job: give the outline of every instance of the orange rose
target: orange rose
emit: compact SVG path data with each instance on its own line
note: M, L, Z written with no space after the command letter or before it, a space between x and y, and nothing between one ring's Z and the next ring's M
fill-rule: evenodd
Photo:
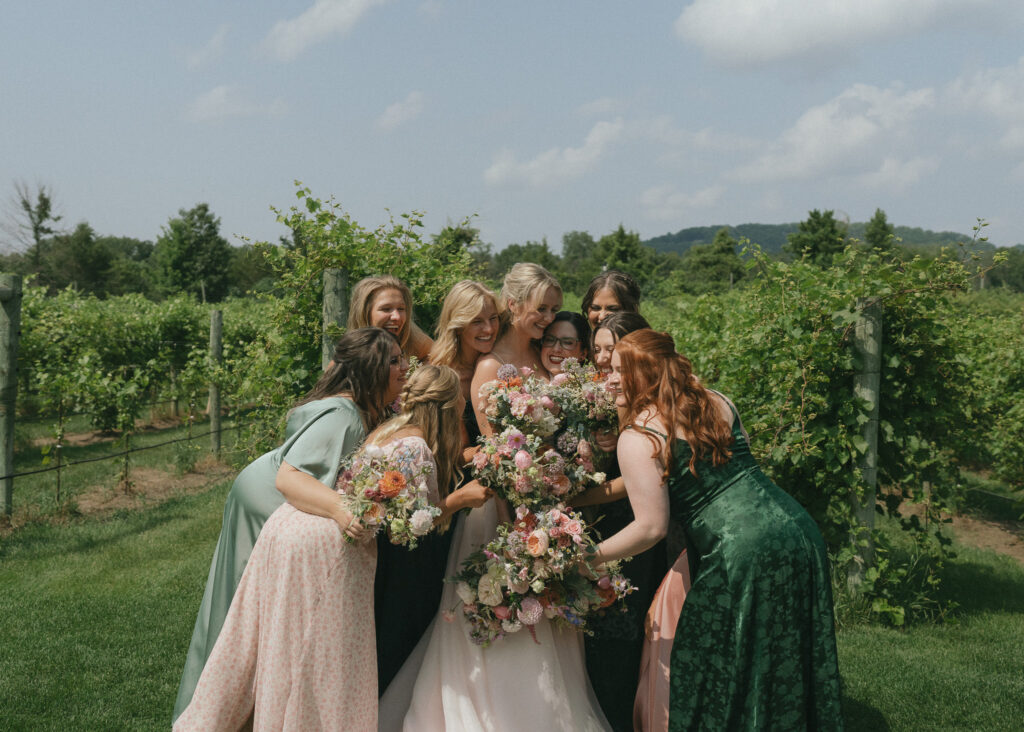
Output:
M365 524L375 521L381 517L381 508L380 503L372 502L366 511L360 519Z
M378 482L378 489L383 497L388 498L395 498L405 487L406 483L404 475L400 472L396 471L386 471L382 477Z
M597 593L603 600L602 604L598 607L603 608L609 607L616 601L617 597L614 589L610 587L604 588L603 589L599 584L596 589Z

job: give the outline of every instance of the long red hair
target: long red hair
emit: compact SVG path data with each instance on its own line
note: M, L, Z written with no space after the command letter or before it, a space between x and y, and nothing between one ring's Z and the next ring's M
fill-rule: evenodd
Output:
M688 467L695 475L697 462L708 459L716 466L726 463L731 457L730 445L733 441L730 424L721 414L708 392L693 375L691 363L686 357L676 352L673 340L669 334L642 328L624 336L615 344L615 351L620 357L621 389L627 403L621 425L632 425L644 410L655 410L666 428L668 437L661 454L666 479L672 467L672 437L682 430L692 451ZM658 441L648 434L655 446Z

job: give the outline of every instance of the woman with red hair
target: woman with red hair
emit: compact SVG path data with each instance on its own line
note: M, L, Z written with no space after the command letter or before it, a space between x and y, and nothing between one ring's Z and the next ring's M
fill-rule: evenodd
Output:
M615 346L608 385L617 395L622 430L618 444L618 456L635 520L597 546L595 563L639 554L665 536L670 516L684 525L692 582L680 614L671 653L667 725L668 729L841 729L842 717L829 570L824 542L814 520L795 500L774 484L755 463L733 407L726 399L702 386L693 374L689 360L676 351L670 335L642 329L623 337Z

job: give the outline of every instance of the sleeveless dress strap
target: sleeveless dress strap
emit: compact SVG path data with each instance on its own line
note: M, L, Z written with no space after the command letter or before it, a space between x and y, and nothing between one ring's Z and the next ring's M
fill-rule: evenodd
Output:
M667 436L661 432L654 429L646 426L630 424L631 425L626 425L625 429L630 429L647 431L660 437L667 440Z

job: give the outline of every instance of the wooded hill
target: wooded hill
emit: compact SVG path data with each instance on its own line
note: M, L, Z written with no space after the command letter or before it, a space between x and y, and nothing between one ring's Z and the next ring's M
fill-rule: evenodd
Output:
M797 231L799 224L795 223L769 224L748 223L735 226L721 225L691 227L646 240L644 244L661 253L673 252L682 255L695 245L706 245L712 242L716 233L725 226L732 237L738 240L744 238L759 245L766 252L778 256L789 235ZM972 237L967 234L947 231L937 232L916 227L894 226L895 235L906 247L938 247L970 242ZM863 241L866 223L857 222L848 225L847 236ZM980 248L995 248L991 244Z

